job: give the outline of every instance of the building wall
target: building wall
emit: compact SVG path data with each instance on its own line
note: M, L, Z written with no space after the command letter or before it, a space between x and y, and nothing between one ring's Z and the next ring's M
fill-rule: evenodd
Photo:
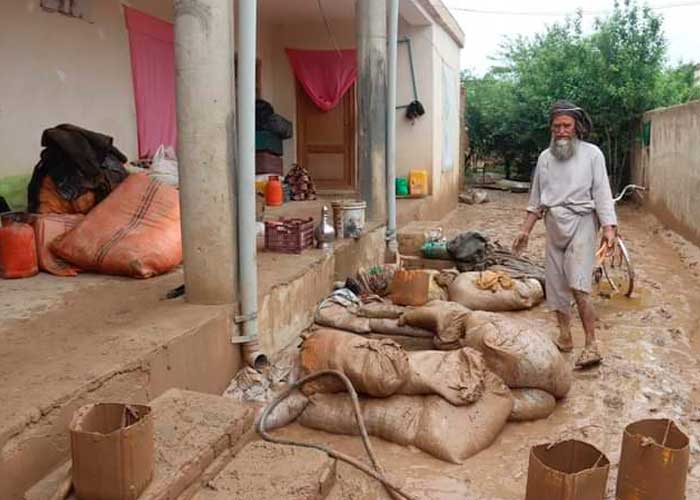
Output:
M121 4L118 0L102 0L91 3L90 22L44 11L39 6L39 0L0 1L0 64L4 69L0 84L0 177L30 173L39 158L41 133L44 129L66 122L103 132L114 137L116 145L130 157L137 153L136 123L128 41ZM131 0L128 5L158 17L172 20L172 2L160 0Z
M0 78L0 152L0 177L30 174L39 157L41 132L46 128L66 122L103 132L114 137L116 145L132 159L137 155L136 121L128 41L121 2L114 0L95 1L90 12L90 22L43 11L39 6L39 0L0 1L0 61L5 68L13 68ZM410 36L413 52L418 96L427 113L413 124L404 117L405 110L397 110L397 176L407 176L410 169L427 169L430 173L430 190L441 198L444 189L451 189L457 171L442 172L442 66L446 63L459 71L459 49L453 39L438 25L410 26L401 18L399 36ZM261 64L262 97L270 101L278 112L296 124L296 83L283 48L332 49L334 44L320 20L309 23L274 25L259 22L258 53ZM398 104L407 104L414 99L406 44L400 44L398 52ZM173 22L172 0L131 0L123 3L159 18ZM330 24L337 44L342 48L352 48L356 46L354 20L331 20ZM287 169L296 159L296 143L293 139L285 142L284 164Z
M333 50L334 46L323 24L316 22L279 25L260 25L262 69L262 97L270 101L276 112L291 120L296 128L296 82L285 52L285 48ZM431 40L432 27L413 27L401 21L399 35L411 37L419 100L426 106L427 114L413 124L405 118L405 110L397 110L397 176L407 176L410 169L422 169L431 170L432 164L433 121L431 117L437 110L431 104L433 100L433 86L432 77L434 65ZM400 44L398 52L398 83L397 104L407 104L414 100L410 72L407 45ZM330 24L338 47L344 49L356 47L355 20L338 21L331 20ZM296 129L295 138L284 142L284 163L286 168L296 161Z
M662 221L696 243L700 245L700 206L697 202L697 194L700 190L700 107L700 100L686 104L652 111L644 115L643 122L651 121L651 139L648 147L638 144L633 155L632 177L635 182L644 183L649 188L648 197L649 205Z
M455 135L453 142L452 165L448 169L443 163L443 137L445 130L443 123L443 71L446 67L454 77L452 91L456 106L455 111L459 108L460 69L460 48L454 40L444 29L436 26L433 30L432 46L434 69L432 73L434 90L433 97L433 147L432 190L434 199L433 204L433 212L440 217L456 207L458 192L458 179L462 161L459 155L459 112L452 113L450 127Z

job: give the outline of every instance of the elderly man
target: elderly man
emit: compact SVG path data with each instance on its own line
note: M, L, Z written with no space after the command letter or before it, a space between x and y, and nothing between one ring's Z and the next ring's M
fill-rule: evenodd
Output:
M598 147L585 141L591 129L591 121L584 110L567 101L556 101L551 109L549 119L551 131L550 147L540 154L531 187L526 219L513 244L513 251L518 255L526 249L530 232L538 219L544 218L546 233L546 264L545 268L547 304L556 311L559 327L559 336L555 342L561 351L567 352L573 349L570 324L572 296L576 303L585 334L585 346L576 363L579 368L600 363L601 359L595 336L595 314L590 298L593 270L596 258L596 243L599 226L603 226L603 240L611 252L615 244L617 221L603 154Z

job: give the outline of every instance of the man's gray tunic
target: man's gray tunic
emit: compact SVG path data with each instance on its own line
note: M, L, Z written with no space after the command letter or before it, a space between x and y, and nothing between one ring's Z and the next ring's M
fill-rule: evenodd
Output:
M547 300L548 305L555 310L569 313L572 299L571 289L591 293L592 273L595 263L598 225L618 225L603 154L597 146L579 140L574 154L569 160L559 161L547 149L540 154L532 183L527 211L544 215L547 239L545 268Z

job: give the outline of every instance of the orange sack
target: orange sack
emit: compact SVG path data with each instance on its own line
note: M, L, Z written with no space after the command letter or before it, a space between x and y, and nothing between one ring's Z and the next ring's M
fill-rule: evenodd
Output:
M36 245L39 269L57 276L76 276L81 270L53 254L51 250L51 244L58 238L62 236L71 230L84 219L84 216L79 214L66 214L62 215L52 214L37 215L33 225L36 237Z
M94 208L76 228L55 242L51 248L56 254L82 269L107 274L146 278L170 271L182 261L182 250L178 190L149 177L145 174L131 174L104 200Z

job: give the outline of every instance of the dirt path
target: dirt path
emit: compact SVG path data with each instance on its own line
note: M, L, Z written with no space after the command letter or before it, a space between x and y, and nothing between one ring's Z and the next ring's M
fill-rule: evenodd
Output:
M691 437L691 455L687 499L700 499L700 446L698 439L700 428L700 374L696 360L700 349L700 286L698 282L700 250L659 225L655 218L641 209L628 206L619 209L622 230L629 245L638 275L637 292L633 298L596 299L600 344L606 362L598 368L584 372L575 372L572 390L548 419L529 423L509 423L493 445L459 466L443 463L421 452L373 439L385 467L394 474L404 477L408 485L423 499L523 499L525 490L529 449L534 445L562 438L573 437L590 442L605 452L612 464L607 498L613 498L623 429L630 422L644 418L673 418ZM510 244L523 218L525 196L490 192L493 202L478 206L462 205L440 224L450 235L468 229L483 231L492 238ZM353 471L342 468L340 485L333 500L384 498L382 491ZM295 425L282 431L287 435L307 440L324 441L356 455L363 453L358 439L310 431ZM512 314L550 333L555 333L555 322L551 315L541 307L534 310ZM543 259L544 239L543 226L539 223L532 236L529 252L534 258ZM575 352L567 357L572 364L583 343L583 332L577 324L574 332Z

